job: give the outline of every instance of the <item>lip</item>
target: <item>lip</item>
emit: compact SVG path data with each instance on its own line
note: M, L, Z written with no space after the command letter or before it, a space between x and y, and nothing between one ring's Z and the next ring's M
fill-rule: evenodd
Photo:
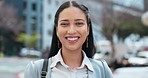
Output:
M68 40L69 43L74 43L78 42L78 41L80 37L78 36L66 36L65 39Z

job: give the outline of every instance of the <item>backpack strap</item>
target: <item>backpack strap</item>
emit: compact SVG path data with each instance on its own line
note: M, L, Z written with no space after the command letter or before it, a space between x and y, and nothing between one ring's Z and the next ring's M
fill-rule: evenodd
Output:
M44 59L43 65L41 73L41 78L46 78L46 76L48 69L48 59Z

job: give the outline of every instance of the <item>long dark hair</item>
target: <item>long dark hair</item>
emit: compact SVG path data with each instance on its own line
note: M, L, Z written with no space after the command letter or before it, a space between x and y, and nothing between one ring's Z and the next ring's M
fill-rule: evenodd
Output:
M85 15L87 20L87 24L89 27L89 31L88 40L87 38L83 44L82 49L83 51L84 49L85 54L86 52L87 57L92 58L95 53L95 49L93 37L92 26L91 20L89 14L88 8L86 6L76 3L78 2L72 1L68 1L64 3L60 6L55 15L54 24L54 28L52 38L51 48L50 51L49 58L57 54L59 49L62 47L62 44L58 42L58 38L56 34L56 28L58 24L59 14L65 9L71 6L77 7L78 8L83 11ZM88 42L88 47L86 47L86 46Z

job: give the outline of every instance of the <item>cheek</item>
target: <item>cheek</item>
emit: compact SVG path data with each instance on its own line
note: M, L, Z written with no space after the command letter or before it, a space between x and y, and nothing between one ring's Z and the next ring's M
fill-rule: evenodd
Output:
M62 32L58 30L57 32L57 36L61 43L62 37Z
M59 28L57 28L57 35L59 38L64 35L65 31L63 29Z
M82 36L86 36L87 37L89 33L89 32L88 28L84 28L80 30L79 31L84 35Z

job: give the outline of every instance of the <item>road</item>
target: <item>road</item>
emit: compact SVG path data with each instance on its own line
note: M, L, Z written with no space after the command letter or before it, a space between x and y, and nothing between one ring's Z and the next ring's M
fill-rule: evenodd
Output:
M28 58L14 57L2 57L4 58L0 58L0 78L23 78L23 73L25 69L26 65L31 61L36 60L38 59L32 58Z

